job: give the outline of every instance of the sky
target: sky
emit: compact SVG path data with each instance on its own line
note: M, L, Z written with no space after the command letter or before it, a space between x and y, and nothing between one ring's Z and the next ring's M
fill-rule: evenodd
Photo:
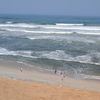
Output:
M39 15L60 15L75 16L99 16L100 18L100 0L0 0L0 14L31 14L36 15L34 14Z

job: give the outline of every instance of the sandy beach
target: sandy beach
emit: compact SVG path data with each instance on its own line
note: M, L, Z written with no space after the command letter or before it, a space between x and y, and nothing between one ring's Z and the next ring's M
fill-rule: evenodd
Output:
M70 88L64 87L60 87L46 84L34 82L27 82L18 80L14 80L4 79L0 78L0 100L100 100L100 92L94 92L82 90Z
M90 80L77 80L66 77L62 82L61 77L59 74L54 74L54 72L51 72L47 73L47 72L40 69L36 66L28 66L27 64L19 63L12 61L0 60L0 100L100 100L100 81Z

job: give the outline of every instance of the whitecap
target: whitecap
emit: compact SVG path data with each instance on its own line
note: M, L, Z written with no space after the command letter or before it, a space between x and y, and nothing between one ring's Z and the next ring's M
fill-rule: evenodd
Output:
M100 35L100 26L85 26L81 24L66 24L62 23L64 24L50 25L39 25L33 24L19 23L14 24L16 23L7 23L5 24L0 24L0 29L4 29L8 31L16 31L21 32L34 33L38 33L53 34L51 33L55 34L53 33L58 34L73 34L71 33L75 34L73 33L81 34L96 35Z

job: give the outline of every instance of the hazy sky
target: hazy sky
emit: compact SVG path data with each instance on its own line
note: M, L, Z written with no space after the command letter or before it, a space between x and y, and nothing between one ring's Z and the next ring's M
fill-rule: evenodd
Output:
M5 13L10 14L35 14L50 15L66 15L81 16L100 16L100 0L0 0L0 13L3 14L1 13L7 14Z

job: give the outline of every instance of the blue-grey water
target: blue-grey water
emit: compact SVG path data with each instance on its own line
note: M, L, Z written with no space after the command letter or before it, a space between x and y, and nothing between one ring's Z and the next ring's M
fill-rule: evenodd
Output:
M55 16L41 16L11 15L0 15L0 58L3 59L9 59L25 63L32 64L30 65L35 64L41 66L42 68L46 68L56 70L54 69L60 70L65 72L67 76L75 78L88 79L95 79L100 80L100 18L78 17Z

